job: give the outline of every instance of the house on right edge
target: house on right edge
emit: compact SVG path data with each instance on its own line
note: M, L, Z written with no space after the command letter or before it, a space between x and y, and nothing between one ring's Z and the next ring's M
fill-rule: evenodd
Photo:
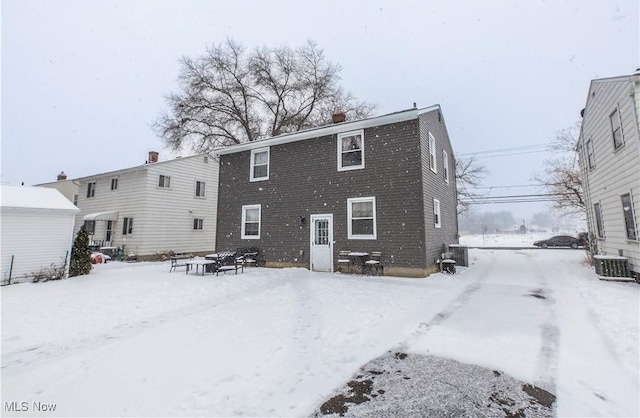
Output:
M583 118L578 146L585 198L589 231L597 246L598 254L608 256L624 256L628 261L629 270L637 279L640 272L640 244L639 240L640 206L640 70L632 75L592 80L589 88L586 105L581 114Z
M259 248L268 267L303 267L315 271L336 272L341 251L371 254L380 250L385 275L413 277L424 277L437 269L436 261L447 245L458 243L457 200L453 153L440 105L419 109L415 108L361 120L345 121L343 113L335 113L332 124L217 150L220 157L218 220L216 246L219 251L251 247Z

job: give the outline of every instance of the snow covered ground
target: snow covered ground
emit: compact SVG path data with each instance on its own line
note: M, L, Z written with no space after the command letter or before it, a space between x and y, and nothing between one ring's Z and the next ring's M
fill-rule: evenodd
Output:
M2 287L2 415L10 416L308 416L369 361L392 350L436 356L490 368L545 389L557 396L556 413L560 416L640 416L639 357L640 285L599 281L592 270L583 265L583 250L471 250L471 266L454 275L435 274L426 279L383 278L314 273L301 269L249 268L239 275L199 276L169 271L169 263L112 263L96 266L91 275L53 282ZM55 411L37 412L36 406L55 404Z

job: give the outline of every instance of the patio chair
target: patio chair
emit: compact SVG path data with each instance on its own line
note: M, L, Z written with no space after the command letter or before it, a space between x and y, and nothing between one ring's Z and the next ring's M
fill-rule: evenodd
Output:
M365 261L365 265L364 267L365 271L372 275L373 275L374 270L376 275L383 275L383 267L381 263L381 251L372 251L371 255L369 260Z
M348 271L350 275L352 272L352 266L353 266L351 257L348 255L352 252L349 250L342 250L340 251L339 252L339 257L337 261L338 265L338 269L342 274L343 272L342 267L348 268Z

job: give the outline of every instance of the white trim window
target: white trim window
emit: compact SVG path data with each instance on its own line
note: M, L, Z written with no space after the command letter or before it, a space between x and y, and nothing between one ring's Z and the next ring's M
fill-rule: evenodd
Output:
M429 163L430 165L430 169L435 173L437 173L436 150L436 143L435 138L432 134L431 132L428 133L429 137L429 147L430 159Z
M125 217L124 216L123 221L122 235L131 235L133 232L133 218L131 217Z
M96 186L96 182L94 181L92 182L88 182L87 187L87 193L86 197L89 198L95 197Z
M443 168L444 180L448 185L449 181L449 161L448 154L444 149L443 151Z
M440 201L439 200L434 198L433 201L434 222L434 227L437 228L441 228L442 224L441 215Z
M196 181L195 194L196 197L205 197L205 182L200 181Z
M359 169L363 169L365 166L364 141L364 133L363 129L358 131L355 131L338 134L337 139L337 155L338 171L342 171Z
M613 140L614 144L614 148L617 149L624 145L624 138L623 136L621 120L619 108L615 107L617 108L609 115L611 127Z
M251 150L250 177L250 181L262 181L270 179L269 178L270 147Z
M586 148L588 164L590 169L596 168L595 167L595 158L592 141L591 138L586 141Z
M117 190L118 188L118 181L119 181L118 177L115 177L111 178L111 190Z
M361 198L355 198L347 199L347 211L348 233L348 239L352 239L373 240L377 239L376 201L375 197L363 197Z
M193 221L193 230L203 230L203 227L204 219L198 218L194 218Z
M170 188L170 183L171 177L169 176L163 175L159 175L158 180L158 187L161 188Z
M600 202L593 204L594 210L594 214L596 225L598 238L605 238L605 233L602 213L601 204Z
M260 239L261 227L261 205L246 205L242 206L242 215L241 238L244 239Z
M635 214L633 202L630 193L626 193L628 194L621 195L621 199L626 235L627 239L637 241L638 239L637 227L635 223Z

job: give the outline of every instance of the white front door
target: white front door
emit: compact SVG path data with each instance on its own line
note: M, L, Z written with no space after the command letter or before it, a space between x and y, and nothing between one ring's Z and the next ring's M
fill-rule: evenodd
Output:
M311 215L310 230L311 228L311 250L310 255L311 271L333 272L333 247L332 243L333 227L333 214L325 215Z

